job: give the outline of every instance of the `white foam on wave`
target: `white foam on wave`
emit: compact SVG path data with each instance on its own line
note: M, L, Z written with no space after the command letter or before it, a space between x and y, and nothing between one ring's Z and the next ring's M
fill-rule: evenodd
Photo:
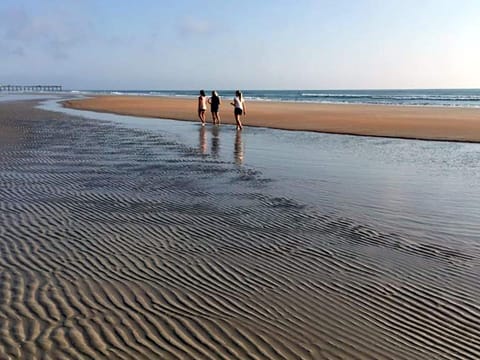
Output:
M436 101L480 101L480 95L441 95L431 94L417 95L413 94L407 95L385 94L343 94L321 93L302 93L301 96L303 97L336 98L361 98L383 100L407 100L420 100L429 101L427 100Z

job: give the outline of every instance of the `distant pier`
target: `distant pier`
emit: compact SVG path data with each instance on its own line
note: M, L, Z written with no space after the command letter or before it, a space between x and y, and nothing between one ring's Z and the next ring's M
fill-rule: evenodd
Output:
M62 86L58 85L26 85L28 86L22 85L0 85L0 92L61 92L62 90Z

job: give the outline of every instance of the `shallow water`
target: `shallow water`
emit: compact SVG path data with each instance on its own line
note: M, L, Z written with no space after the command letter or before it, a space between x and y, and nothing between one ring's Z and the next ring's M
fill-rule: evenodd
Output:
M4 93L0 93L0 102L9 102L16 101L35 100L54 99L58 99L59 97L58 95L50 94L26 94Z
M396 139L342 135L248 127L241 133L236 132L233 126L225 125L218 127L210 125L202 127L197 123L113 115L60 108L54 100L43 104L43 108L117 123L123 126L167 134L171 139L196 149L207 156L259 172L264 179L271 182L270 191L280 196L291 198L324 212L333 213L375 226L386 232L399 234L404 237L436 244L453 244L462 248L480 247L480 144Z

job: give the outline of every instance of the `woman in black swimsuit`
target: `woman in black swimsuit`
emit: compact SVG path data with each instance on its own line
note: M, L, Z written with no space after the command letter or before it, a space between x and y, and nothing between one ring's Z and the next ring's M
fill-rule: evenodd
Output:
M209 99L208 101L211 106L212 119L212 123L215 125L219 125L220 123L219 111L219 107L221 104L221 100L217 92L216 91L212 91L212 95Z

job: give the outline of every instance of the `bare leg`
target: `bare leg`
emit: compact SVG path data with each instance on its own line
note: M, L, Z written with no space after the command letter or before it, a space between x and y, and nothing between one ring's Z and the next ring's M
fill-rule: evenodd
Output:
M219 120L220 122L218 112L212 112L213 125L214 124L219 125Z
M236 114L235 115L236 125L236 129L238 130L242 130L243 127L240 119L240 115Z
M205 110L199 110L198 115L202 123L202 125L205 125Z

